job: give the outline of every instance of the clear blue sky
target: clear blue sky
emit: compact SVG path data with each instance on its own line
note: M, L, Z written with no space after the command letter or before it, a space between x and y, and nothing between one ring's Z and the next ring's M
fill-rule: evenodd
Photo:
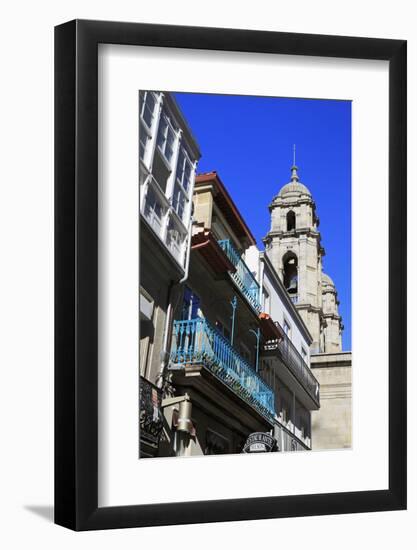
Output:
M340 310L345 328L343 335L343 349L351 350L351 105L350 101L318 100L176 93L176 98L199 144L202 154L198 168L198 172L217 171L257 240L258 246L263 249L262 239L271 227L268 205L284 184L290 181L290 172L293 144L296 144L296 162L299 168L300 181L309 188L317 205L322 243L326 252L323 263L324 270L336 283L340 303Z

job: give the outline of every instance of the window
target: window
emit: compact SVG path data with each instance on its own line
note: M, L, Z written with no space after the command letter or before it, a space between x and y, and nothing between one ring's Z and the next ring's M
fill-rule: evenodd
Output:
M184 292L182 311L182 320L189 320L194 319L200 317L200 299L197 294L196 294L186 285Z
M308 358L307 353L304 347L302 347L301 350L301 354L303 359L305 363L308 363Z
M188 203L188 198L178 183L176 181L174 188L172 199L172 205L174 209L183 222L185 217L186 211L186 203Z
M144 209L144 215L147 220L157 233L160 236L162 224L163 209L154 190L150 186L146 195Z
M294 211L289 211L287 214L286 218L287 224L287 231L291 231L295 229L296 227L296 217Z
M191 184L192 166L190 162L187 157L187 155L184 149L185 148L181 148L178 158L177 168L176 179L183 188L185 192L188 192Z
M290 338L291 336L291 327L289 323L284 318L284 331L286 335Z
M153 314L154 310L154 301L151 295L140 285L140 318L141 322L144 321L152 321Z
M189 194L191 186L192 166L183 147L182 147L179 153L177 165L176 177L175 181L173 194L171 202L174 209L182 221L186 221L184 219L188 211Z
M156 103L156 98L153 92L145 91L140 93L140 114L142 118L145 122L148 128L151 129L154 116L155 109Z
M139 105L140 113L140 120L139 139L140 137L139 153L140 159L144 159L148 141L151 136L151 131L155 114L156 106L157 103L155 94L152 92L148 92L140 91L140 101Z
M251 353L248 347L242 342L241 342L239 346L239 352L242 357L249 363L251 363Z
M222 322L218 320L217 319L215 325L217 329L226 339L230 341L230 337L231 335L230 330L226 328Z
M162 115L160 122L157 143L160 149L169 163L171 162L173 155L173 149L175 138L175 134L167 119L166 115Z
M170 219L167 230L166 243L168 247L176 259L180 260L182 246L184 239L184 237L182 233L176 225L172 219Z
M268 291L264 288L263 291L263 312L270 314L270 295Z
M140 138L139 153L140 159L144 159L148 140L148 136L145 130L143 125L141 123L140 128Z

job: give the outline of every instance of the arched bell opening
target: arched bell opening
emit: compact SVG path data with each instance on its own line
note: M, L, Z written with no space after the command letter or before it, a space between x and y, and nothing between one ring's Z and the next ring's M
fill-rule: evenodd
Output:
M295 229L296 227L296 219L295 212L291 210L291 211L288 212L286 216L287 227L287 231L291 231Z
M283 267L284 281L284 285L289 294L298 294L298 261L297 257L294 253L290 253L283 257Z

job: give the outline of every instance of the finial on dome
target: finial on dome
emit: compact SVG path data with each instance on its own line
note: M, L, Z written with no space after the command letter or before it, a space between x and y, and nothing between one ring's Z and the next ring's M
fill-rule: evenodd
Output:
M298 168L296 165L296 146L294 143L293 148L293 164L291 168L291 181L294 182L298 182L299 180L298 174L297 172Z

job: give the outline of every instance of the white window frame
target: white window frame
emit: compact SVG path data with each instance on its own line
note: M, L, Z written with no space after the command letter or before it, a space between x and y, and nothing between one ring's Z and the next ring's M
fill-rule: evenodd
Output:
M283 328L285 333L290 340L291 340L292 334L292 329L291 325L288 320L284 317L284 324ZM288 331L287 332L286 327L288 327Z
M151 131L153 123L155 116L155 112L158 104L158 100L156 94L151 91L140 91L140 103L142 99L142 105L140 104L140 118L144 125L146 130L148 131L148 135L151 135ZM150 95L154 101L154 106L151 116L150 126L144 116L144 112L146 107L148 107L147 100Z
M165 243L167 247L179 263L181 263L187 234L182 223L177 223L180 221L176 219L176 216L170 215L167 223L165 239ZM170 242L167 241L169 237L168 233L170 230L170 225L172 225L174 230L180 235L180 243L175 246L171 246ZM177 242L173 240L172 242Z
M162 154L164 159L168 165L171 171L174 157L175 157L175 143L178 137L178 133L173 126L169 117L167 113L163 110L161 114L158 128L157 141L157 146ZM171 156L172 157L168 158L166 152L168 141L168 136L171 132L173 139L171 148L172 150ZM166 128L163 133L163 144L159 143L162 130L162 126L165 122Z
M266 286L263 286L262 297L263 302L262 306L265 313L270 314L271 312L271 294L269 290Z
M152 176L153 183L149 182L146 193L143 203L142 212L144 217L158 235L162 238L164 229L164 219L166 215L167 207L167 203L166 198L159 187L155 179ZM158 216L155 212L154 206L150 207L150 214L145 212L150 203L149 198L151 192L156 198L155 203L159 204L161 208L161 216ZM153 220L158 219L160 223L158 224L159 228L158 231L155 225Z
M307 365L308 363L308 355L306 350L303 345L302 347L301 345L301 355L304 360Z

